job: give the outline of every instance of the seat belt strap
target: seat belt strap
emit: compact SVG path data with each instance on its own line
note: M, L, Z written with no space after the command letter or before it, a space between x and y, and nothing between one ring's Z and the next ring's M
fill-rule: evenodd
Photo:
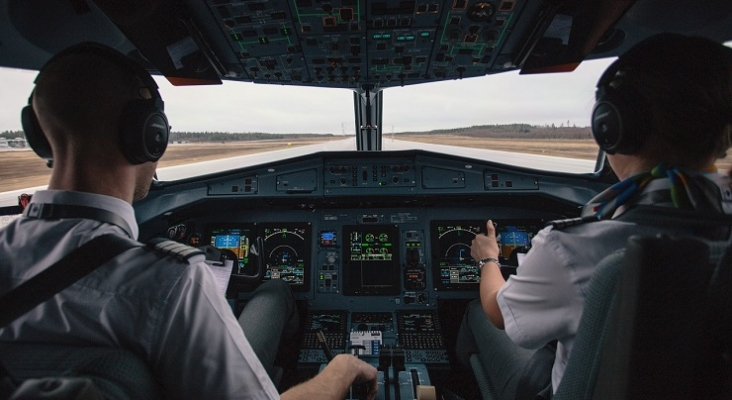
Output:
M12 290L0 296L0 328L5 326L37 306L123 252L133 248L145 245L127 238L112 234L106 234L97 237L82 245L54 264Z

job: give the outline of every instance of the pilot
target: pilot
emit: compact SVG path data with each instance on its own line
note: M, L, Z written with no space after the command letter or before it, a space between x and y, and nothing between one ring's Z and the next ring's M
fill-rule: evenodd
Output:
M274 280L260 286L238 321L217 285L214 276L203 262L184 262L141 246L128 250L1 330L0 341L54 343L119 347L128 349L144 359L153 369L169 398L231 398L274 399L281 398L266 369L272 366L280 340L289 340L299 323L291 291L285 282ZM107 233L137 239L138 228L131 203L146 196L159 159L166 147L169 128L156 85L146 70L113 49L89 42L71 47L52 58L40 71L28 105L23 112L23 125L33 150L54 161L48 190L35 192L28 209L44 206L42 215L24 215L0 231L0 293L6 292L35 275L91 239ZM376 389L376 369L351 355L338 355L315 377L281 394L284 399L342 399L352 383L366 383L373 397Z
M481 268L480 299L469 304L460 329L457 345L458 358L468 366L471 354L477 354L489 382L501 399L515 399L555 390L561 381L571 351L582 310L587 286L594 268L605 256L623 247L631 235L653 235L660 231L656 228L622 221L622 215L636 205L651 205L724 214L731 214L730 177L716 172L715 163L729 149L732 127L732 49L707 39L669 34L662 34L645 39L620 56L599 79L592 119L593 134L620 181L595 197L583 208L582 217L587 222L559 230L549 226L538 233L516 274L505 281L500 273L495 229L489 221L485 235L475 236L470 252ZM538 348L557 340L554 360L550 357L544 375L551 383L527 377L542 377L540 357L532 358ZM679 227L667 233L684 233L684 227Z

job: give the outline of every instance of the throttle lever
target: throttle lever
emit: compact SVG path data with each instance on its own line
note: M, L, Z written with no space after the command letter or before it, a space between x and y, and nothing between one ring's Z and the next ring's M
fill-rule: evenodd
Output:
M351 386L351 398L354 399L364 400L368 399L370 388L368 383L356 383ZM365 350L365 346L351 346L351 353L358 358L359 354L359 350Z
M391 346L383 345L379 345L379 365L377 369L383 371L384 383L384 400L390 400L390 386L389 369L392 363L392 350Z

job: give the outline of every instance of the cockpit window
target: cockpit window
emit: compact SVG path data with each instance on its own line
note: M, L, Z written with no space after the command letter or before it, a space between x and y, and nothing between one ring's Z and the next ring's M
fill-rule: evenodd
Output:
M548 171L575 173L590 173L596 170L598 151L589 127L596 82L601 73L614 59L584 61L573 73L521 75L516 71L482 77L382 89L382 151L420 149ZM161 76L156 77L172 129L169 148L158 165L158 179L171 181L324 151L356 150L355 135L359 127L354 119L354 94L351 90L246 83L225 81L223 85L175 87ZM22 135L19 114L33 88L36 71L0 68L0 81L4 89L0 95L0 151L4 152L0 160L0 193L45 186L51 171L27 146ZM725 158L717 166L726 170L730 163Z
M384 101L385 141L384 147L438 149L469 157L544 170L577 173L594 172L598 151L589 127L596 82L602 72L614 59L583 62L574 72L548 75L520 75L517 71L477 78L387 89Z

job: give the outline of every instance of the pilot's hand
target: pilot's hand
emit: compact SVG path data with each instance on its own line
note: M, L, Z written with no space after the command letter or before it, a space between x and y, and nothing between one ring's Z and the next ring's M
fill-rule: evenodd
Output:
M352 355L348 354L337 354L318 375L307 381L293 387L281 394L281 400L299 400L322 399L336 400L345 398L352 385L359 384L366 386L360 392L364 399L375 400L377 393L377 372L376 368Z
M367 387L365 399L372 400L376 398L378 388L377 383L377 369L373 366L351 355L343 354L336 357L349 357L349 368L352 368L355 374L353 384L360 384Z
M486 234L482 235L476 235L471 244L471 255L476 261L488 258L494 258L498 259L499 251L497 241L495 228L491 220L488 220L486 224Z

